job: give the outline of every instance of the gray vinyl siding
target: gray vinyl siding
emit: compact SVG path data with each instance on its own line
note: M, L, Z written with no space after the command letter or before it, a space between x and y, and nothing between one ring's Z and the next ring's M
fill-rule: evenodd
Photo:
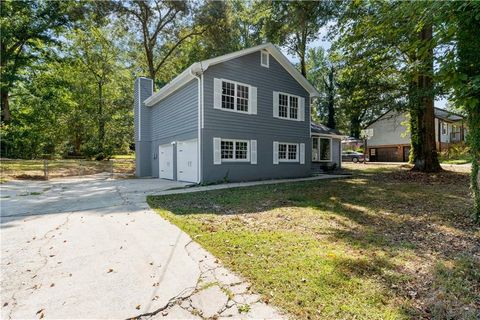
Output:
M152 125L151 134L151 152L150 156L151 174L154 178L159 176L159 161L158 156L159 146L176 141L195 139L198 137L198 81L194 79L158 103L151 107L151 121ZM174 164L174 179L176 174L176 168ZM175 153L176 148L174 148L174 159Z
M270 67L266 68L260 65L260 51L215 65L206 70L204 74L204 128L202 132L202 182L212 182L227 179L231 181L243 181L264 179L309 176L310 172L311 154L309 93L270 55ZM213 107L214 78L221 78L236 81L257 87L257 115L244 114L215 109ZM257 164L235 162L223 163L219 165L213 165L213 137L237 139L257 140ZM278 91L304 97L305 101L305 121L297 121L273 118L273 91ZM295 163L285 163L273 164L273 141L296 143L305 143L305 164Z
M145 176L150 176L151 174L150 165L148 161L151 153L150 138L150 130L151 126L150 117L150 108L144 105L143 101L152 95L152 80L144 78L137 78L134 84L134 118L135 140L136 168L136 175L140 177Z

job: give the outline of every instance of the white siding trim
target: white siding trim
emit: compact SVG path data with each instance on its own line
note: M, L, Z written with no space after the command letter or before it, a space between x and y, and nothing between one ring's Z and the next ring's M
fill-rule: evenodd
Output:
M279 164L278 153L278 144L280 144L276 141L274 141L273 144L273 164Z
M299 97L298 106L298 120L301 121L305 121L305 98L301 97Z
M250 156L251 164L257 164L257 140L251 140L250 145Z
M141 96L141 79L139 79L138 82L138 141L141 141L141 103L142 105Z
M275 118L279 118L279 92L275 91L273 91L273 117Z
M250 86L249 89L249 113L252 114L256 115L257 113L257 88L252 86Z
M214 109L223 109L221 108L222 94L222 79L214 78L214 84L213 95L214 101L213 105Z
M305 164L305 143L300 143L300 156L299 154L300 158L300 164Z
M215 165L218 165L222 163L221 156L221 138L213 138L213 151L214 155L213 156Z

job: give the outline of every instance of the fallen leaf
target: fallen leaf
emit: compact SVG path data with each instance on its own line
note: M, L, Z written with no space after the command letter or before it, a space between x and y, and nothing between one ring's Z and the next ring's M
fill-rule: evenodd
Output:
M44 311L43 307L42 309L41 309L35 313L37 314L37 315Z
M8 304L8 302L5 302L3 305L3 307L6 307Z
M50 287L54 287L55 285L53 282L50 286Z
M109 269L107 273L109 273L113 272L113 269Z
M142 305L137 305L136 308L138 310L140 310L141 306Z

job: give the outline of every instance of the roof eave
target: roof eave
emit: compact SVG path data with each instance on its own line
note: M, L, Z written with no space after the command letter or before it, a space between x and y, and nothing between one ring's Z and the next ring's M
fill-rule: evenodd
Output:
M283 54L276 46L270 43L267 43L228 54L218 57L199 62L193 64L170 82L143 102L148 106L152 106L165 98L187 83L195 77L192 73L198 74L202 73L211 66L217 64L242 56L262 50L267 50L285 69L309 94L311 99L312 98L320 97L320 94Z

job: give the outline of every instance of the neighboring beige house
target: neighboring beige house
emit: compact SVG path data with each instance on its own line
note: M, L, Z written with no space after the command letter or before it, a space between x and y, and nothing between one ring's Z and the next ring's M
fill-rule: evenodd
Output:
M374 121L366 127L370 133L370 137L367 142L367 148L366 153L370 161L385 162L403 162L408 161L410 146L410 134L407 129L408 125L408 118L406 114L395 111L389 111ZM466 129L464 123L464 118L460 115L439 108L435 108L435 139L438 152L443 150L452 144L465 141Z

